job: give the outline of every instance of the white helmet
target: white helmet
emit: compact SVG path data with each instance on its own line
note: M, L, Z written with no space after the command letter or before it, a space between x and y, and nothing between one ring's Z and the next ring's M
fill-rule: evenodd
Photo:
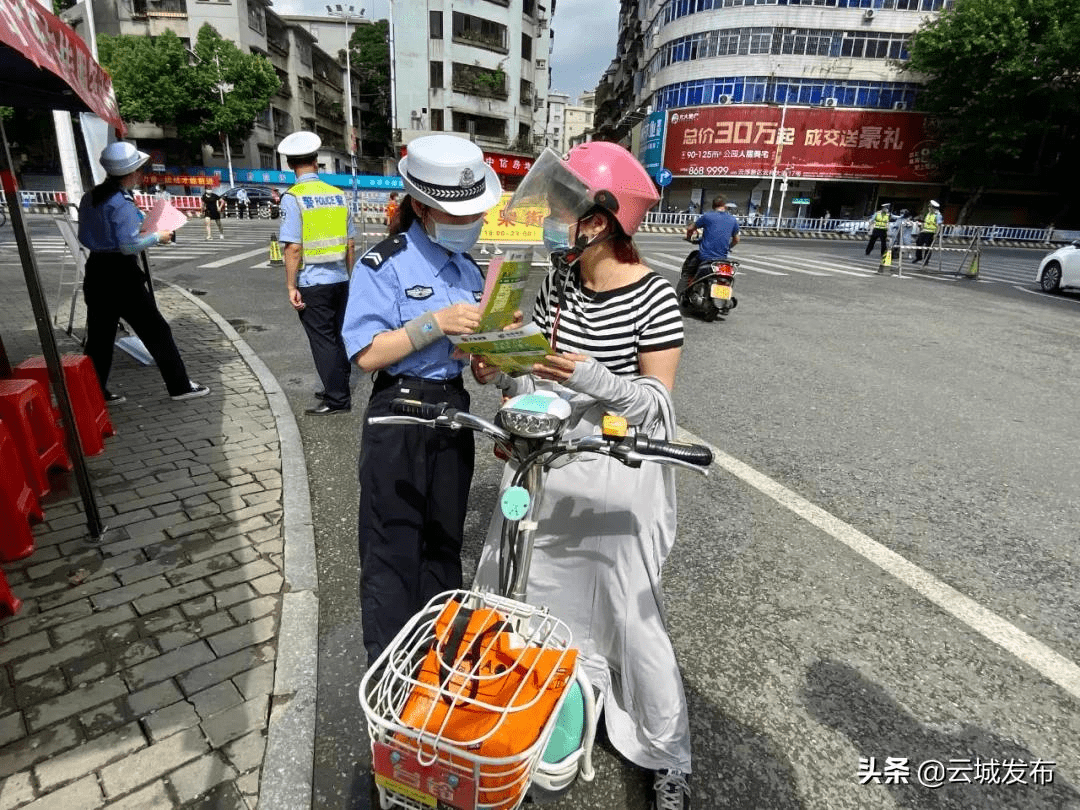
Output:
M117 141L107 146L102 152L99 158L100 163L108 175L116 177L126 176L142 166L151 158L149 154L139 151L133 144L123 141Z

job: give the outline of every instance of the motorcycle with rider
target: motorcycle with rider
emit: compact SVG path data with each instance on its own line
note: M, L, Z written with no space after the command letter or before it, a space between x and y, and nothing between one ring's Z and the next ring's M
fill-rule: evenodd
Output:
M724 196L719 194L713 201L711 211L702 214L687 224L686 239L694 243L696 234L700 231L699 247L686 257L676 289L680 304L684 311L710 322L726 315L737 306L738 299L733 296L732 289L737 263L728 260L729 252L739 241L739 224Z

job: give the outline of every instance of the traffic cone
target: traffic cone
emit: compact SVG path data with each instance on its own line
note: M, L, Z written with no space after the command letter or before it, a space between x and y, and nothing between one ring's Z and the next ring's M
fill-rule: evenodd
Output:
M271 235L269 246L269 264L272 266L279 266L283 265L283 255L281 246L276 235Z
M967 276L971 278L977 278L979 273L979 259L978 255L975 255L972 260L967 272Z

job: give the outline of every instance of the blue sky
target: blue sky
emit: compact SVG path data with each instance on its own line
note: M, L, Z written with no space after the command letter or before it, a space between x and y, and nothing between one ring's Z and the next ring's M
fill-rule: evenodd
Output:
M552 89L569 93L572 99L584 90L592 90L615 55L615 45L617 36L618 0L558 0L553 25L556 32L551 60L552 72ZM326 0L275 0L273 10L280 14L325 14ZM374 18L387 17L389 12L389 0L354 0L351 4L356 10L365 9L365 16ZM539 4L549 6L550 0L538 0Z

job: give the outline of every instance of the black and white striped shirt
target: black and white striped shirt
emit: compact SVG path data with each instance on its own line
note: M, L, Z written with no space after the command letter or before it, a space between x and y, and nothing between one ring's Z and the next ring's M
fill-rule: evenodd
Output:
M675 291L668 282L654 272L650 272L634 283L608 291L594 292L584 288L578 272L573 270L565 284L565 294L560 297L559 290L565 276L557 272L549 273L541 285L533 312L533 320L550 340L554 324L556 331L553 347L559 352L579 353L593 357L612 372L619 375L635 375L640 373L638 353L681 347L683 343L683 325Z

